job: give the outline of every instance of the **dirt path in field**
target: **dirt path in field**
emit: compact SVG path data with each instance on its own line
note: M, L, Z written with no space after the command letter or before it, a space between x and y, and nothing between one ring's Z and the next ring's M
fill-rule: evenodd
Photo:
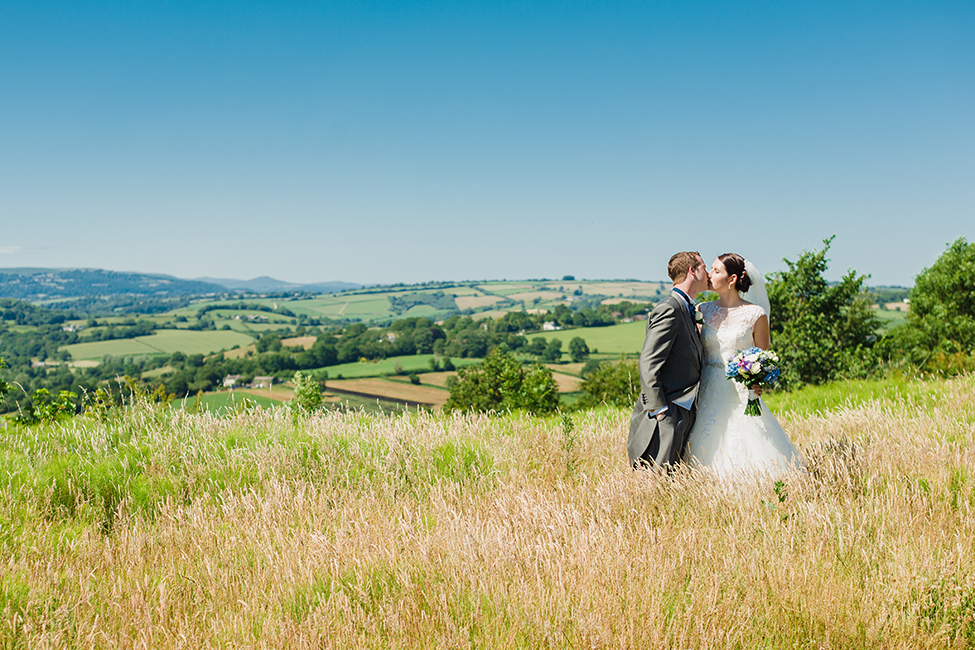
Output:
M345 309L350 303L349 302L345 302L338 313L340 315L342 315L343 314Z

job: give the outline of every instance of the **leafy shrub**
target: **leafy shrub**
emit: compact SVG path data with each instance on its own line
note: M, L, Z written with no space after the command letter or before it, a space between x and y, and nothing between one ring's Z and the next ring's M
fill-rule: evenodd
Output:
M295 412L306 413L310 413L321 408L323 402L322 393L322 386L320 382L315 380L309 375L304 375L299 371L295 373L293 380L293 387L294 396L289 405Z
M908 360L925 370L947 374L957 374L975 369L975 264L975 243L969 243L963 238L958 238L938 259L930 268L926 268L916 277L910 300L910 309L906 323L894 330L891 337L895 355Z
M639 370L635 361L622 361L617 364L607 364L602 366L586 375L581 385L583 396L576 402L575 407L580 409L593 407L604 404L609 404L623 408L632 407L640 391L640 383Z
M538 364L524 366L509 353L498 347L489 354L480 366L469 366L459 369L456 381L450 384L450 396L444 408L448 410L481 411L523 409L531 413L542 414L554 412L558 407L558 389L550 370Z
M585 340L580 337L574 337L569 343L569 351L573 362L579 362L584 361L589 358L590 352Z
M52 396L47 389L42 388L34 391L29 404L16 415L14 419L23 424L49 423L71 417L75 414L77 403L77 393L61 390L57 396Z
M850 270L839 283L830 284L822 275L828 267L826 255L833 238L824 240L824 249L815 252L803 251L795 263L785 259L788 270L769 275L768 293L771 306L770 323L772 349L777 352L782 362L783 374L779 385L786 387L807 383L817 384L843 377L865 377L876 371L877 354L871 348L878 322L871 309L871 299L865 292L865 276Z
M582 368L580 374L584 378L588 377L592 373L599 369L602 364L598 360L589 358L586 362Z

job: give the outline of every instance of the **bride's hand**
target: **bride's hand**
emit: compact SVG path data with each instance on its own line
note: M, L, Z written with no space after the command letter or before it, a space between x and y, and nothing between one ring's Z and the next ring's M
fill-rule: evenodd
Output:
M749 389L753 391L756 395L757 396L761 396L763 390L761 386L757 384L756 385L750 386L749 385Z

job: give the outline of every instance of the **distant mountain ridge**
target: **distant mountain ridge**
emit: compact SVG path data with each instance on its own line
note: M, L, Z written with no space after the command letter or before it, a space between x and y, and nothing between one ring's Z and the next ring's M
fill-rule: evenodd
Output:
M102 269L80 268L55 269L45 268L0 268L0 297L33 300L118 295L179 296L221 294L231 291L245 291L261 293L283 291L299 291L319 293L331 293L363 286L357 284L341 282L306 284L287 283L266 276L247 281L202 278L189 280L162 274L108 271Z
M300 291L312 293L335 293L345 290L363 288L361 284L336 281L310 284L291 283L266 276L261 276L247 281L233 279L202 277L194 279L197 281L220 285L229 289L250 291L255 292Z

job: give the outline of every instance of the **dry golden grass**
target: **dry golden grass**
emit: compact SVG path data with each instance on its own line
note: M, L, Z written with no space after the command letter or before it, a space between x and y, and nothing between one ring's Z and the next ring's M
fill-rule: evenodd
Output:
M808 458L809 472L789 478L782 502L769 481L758 478L731 484L688 470L669 478L632 472L624 463L628 412L578 413L573 432L557 420L520 416L330 413L297 420L285 410L240 413L226 418L138 409L109 425L80 418L50 430L6 435L0 541L4 548L0 641L4 647L226 648L497 648L940 648L975 644L975 514L972 377L947 383L935 404L876 401L830 414L782 420ZM45 462L69 454L84 455L89 472L132 447L116 509L96 508L99 493L65 511L63 495L46 485ZM147 502L136 493L148 478L174 487L169 497Z

